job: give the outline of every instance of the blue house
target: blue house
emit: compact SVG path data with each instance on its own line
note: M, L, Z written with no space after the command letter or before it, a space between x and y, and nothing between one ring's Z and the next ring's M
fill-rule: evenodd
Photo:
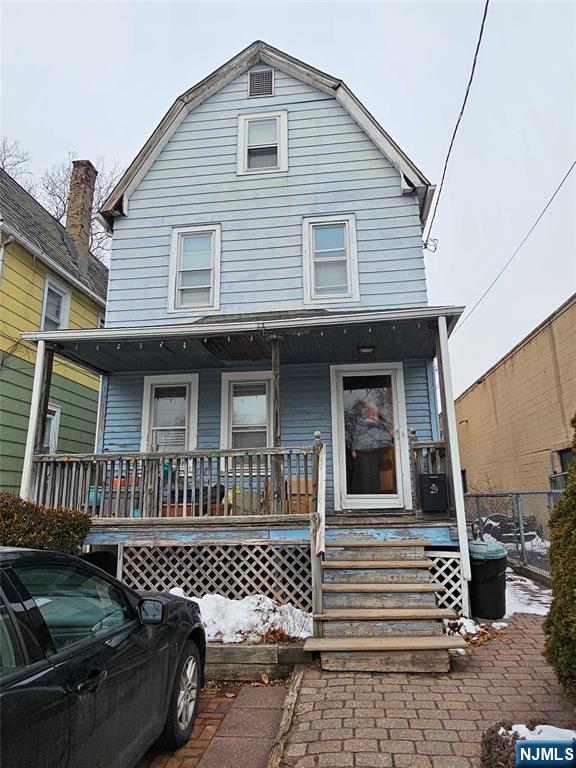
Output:
M233 598L261 592L314 611L315 631L307 646L321 651L324 666L365 669L445 669L454 639L443 637L441 619L467 610L468 555L447 339L463 309L428 305L421 234L435 189L344 83L258 40L174 101L101 210L101 220L113 235L105 328L24 334L39 345L28 443L33 446L47 401L53 352L102 376L97 444L91 456L35 455L27 480L29 497L46 504L64 504L85 510L94 521L86 544L115 553L119 575L130 584L157 589L180 585L192 593L217 592ZM434 359L438 365L441 402L436 401ZM443 433L438 425L439 404L444 415Z

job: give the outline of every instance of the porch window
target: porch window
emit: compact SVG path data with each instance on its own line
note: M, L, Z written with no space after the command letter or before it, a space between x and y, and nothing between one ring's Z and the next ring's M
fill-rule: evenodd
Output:
M287 112L267 112L239 116L238 133L238 143L237 174L242 175L266 172L284 171L288 170L287 135Z
M271 376L268 372L254 374L252 372L239 375L238 379L232 374L223 374L222 393L222 425L221 448L241 449L262 448L270 446L271 441L270 394Z
M304 219L303 230L304 258L304 275L305 303L333 301L359 301L359 288L356 243L355 220L352 215L343 217L337 216L327 216L315 219Z
M68 323L70 303L70 291L54 281L50 278L46 278L42 314L41 331L49 331L63 329L67 327Z
M41 451L44 454L57 452L60 417L61 410L59 406L49 404L46 415Z
M196 374L185 376L174 375L164 376L146 376L144 385L141 450L162 453L183 452L194 448L196 439L197 387L198 378Z
M220 236L220 226L180 228L173 231L170 266L170 279L171 285L169 310L174 311L183 311L189 309L219 309Z

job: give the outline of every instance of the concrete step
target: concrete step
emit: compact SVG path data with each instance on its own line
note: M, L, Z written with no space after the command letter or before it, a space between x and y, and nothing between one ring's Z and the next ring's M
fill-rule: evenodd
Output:
M351 609L334 609L320 613L315 613L313 618L319 621L340 620L360 620L367 619L371 620L378 619L384 620L389 619L403 620L416 619L456 619L458 614L448 609L436 608L389 609Z
M387 592L391 593L402 592L422 592L435 593L445 591L445 587L437 582L428 582L426 583L391 583L387 584L377 583L354 583L350 584L344 583L323 583L322 588L323 592L337 592L341 593L352 592Z

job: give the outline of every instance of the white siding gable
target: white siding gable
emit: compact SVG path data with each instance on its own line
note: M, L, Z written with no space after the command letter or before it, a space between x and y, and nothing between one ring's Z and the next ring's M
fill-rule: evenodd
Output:
M354 214L356 223L360 301L317 304L332 309L423 306L427 300L417 197L402 194L399 174L334 97L275 69L273 97L248 98L248 72L241 75L187 115L129 198L126 216L115 220L107 311L108 327L181 323L206 315L206 311L169 312L168 307L170 245L173 228L221 225L220 314L304 309L302 222L304 218L338 214ZM237 135L239 114L288 111L288 170L258 175L237 176Z

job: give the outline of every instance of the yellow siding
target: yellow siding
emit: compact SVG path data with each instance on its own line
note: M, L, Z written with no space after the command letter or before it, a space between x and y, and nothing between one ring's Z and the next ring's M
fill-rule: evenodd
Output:
M30 362L35 361L35 345L24 342L20 339L20 334L25 331L31 331L40 329L45 280L48 276L61 283L67 283L64 279L50 270L41 262L16 243L12 243L5 250L0 287L0 351L10 351L17 356ZM74 287L69 286L71 290L69 328L92 328L97 326L99 315L103 312L102 308ZM56 358L54 366L54 372L80 384L95 389L99 387L99 378L85 372L79 367Z
M558 451L569 447L571 440L570 420L576 411L576 300L575 296L480 380L456 400L456 408L462 468L466 470L469 490L515 490L546 489L551 471L560 471Z

